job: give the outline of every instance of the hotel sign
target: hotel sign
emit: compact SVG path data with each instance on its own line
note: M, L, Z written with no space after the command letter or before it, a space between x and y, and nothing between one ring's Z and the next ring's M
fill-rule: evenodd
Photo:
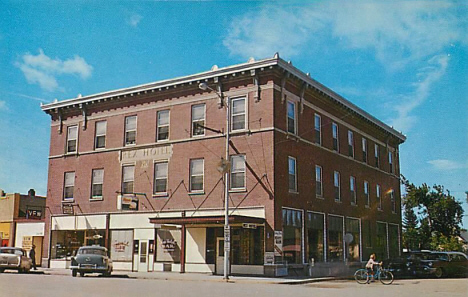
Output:
M172 145L166 145L164 146L158 146L146 148L129 150L124 150L120 151L120 163L142 162L144 164L150 161L157 160L168 160L172 155Z

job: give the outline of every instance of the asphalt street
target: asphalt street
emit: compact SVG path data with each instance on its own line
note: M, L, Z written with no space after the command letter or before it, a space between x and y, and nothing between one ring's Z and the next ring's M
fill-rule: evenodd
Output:
M178 279L140 279L130 278L123 275L118 275L108 278L92 275L74 278L69 275L25 274L19 274L12 272L0 274L0 297L42 297L65 296L69 297L82 296L124 297L129 296L133 297L158 296L188 296L192 297L211 296L235 297L260 296L293 296L297 297L306 296L328 297L333 296L397 296L402 297L409 296L466 297L468 292L468 279L464 278L439 280L433 279L419 279L397 280L391 285L387 286L377 282L366 285L360 285L351 280L331 281L325 281L306 284L292 285L257 282L253 279L247 282L228 282L203 280L188 277L184 280Z

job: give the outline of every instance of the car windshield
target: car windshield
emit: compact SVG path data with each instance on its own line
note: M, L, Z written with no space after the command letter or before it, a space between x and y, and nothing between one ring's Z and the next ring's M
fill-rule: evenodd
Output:
M449 259L448 254L441 253L439 254L435 254L434 257L439 260L448 261Z
M78 254L92 254L106 256L106 254L105 250L99 249L95 249L90 248L86 249L80 249L78 252Z
M10 248L12 249L5 248L7 249L2 249L1 248L0 253L8 254L23 255L23 254L22 250L14 249Z

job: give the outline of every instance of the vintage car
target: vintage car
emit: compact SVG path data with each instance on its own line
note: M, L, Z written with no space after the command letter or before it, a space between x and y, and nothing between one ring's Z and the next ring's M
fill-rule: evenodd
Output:
M113 264L111 259L109 258L107 249L105 247L95 246L83 246L78 249L76 256L72 257L71 268L73 277L77 276L79 272L81 277L88 273L100 273L105 276L110 276L113 270Z
M427 276L433 276L437 278L445 277L450 276L468 276L468 259L466 255L460 252L431 252L426 258L416 263L413 263L409 266L412 271L414 275Z
M29 272L32 266L32 261L27 255L26 251L21 248L13 247L0 247L0 273L6 270L16 270L20 273Z

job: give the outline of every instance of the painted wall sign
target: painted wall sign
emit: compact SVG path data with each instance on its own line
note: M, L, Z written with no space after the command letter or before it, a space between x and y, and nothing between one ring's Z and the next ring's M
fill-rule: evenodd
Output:
M126 150L122 150L120 153L120 163L141 162L144 164L148 163L144 161L161 160L168 160L172 155L172 145L167 145L163 146L159 146L147 148L140 149Z

